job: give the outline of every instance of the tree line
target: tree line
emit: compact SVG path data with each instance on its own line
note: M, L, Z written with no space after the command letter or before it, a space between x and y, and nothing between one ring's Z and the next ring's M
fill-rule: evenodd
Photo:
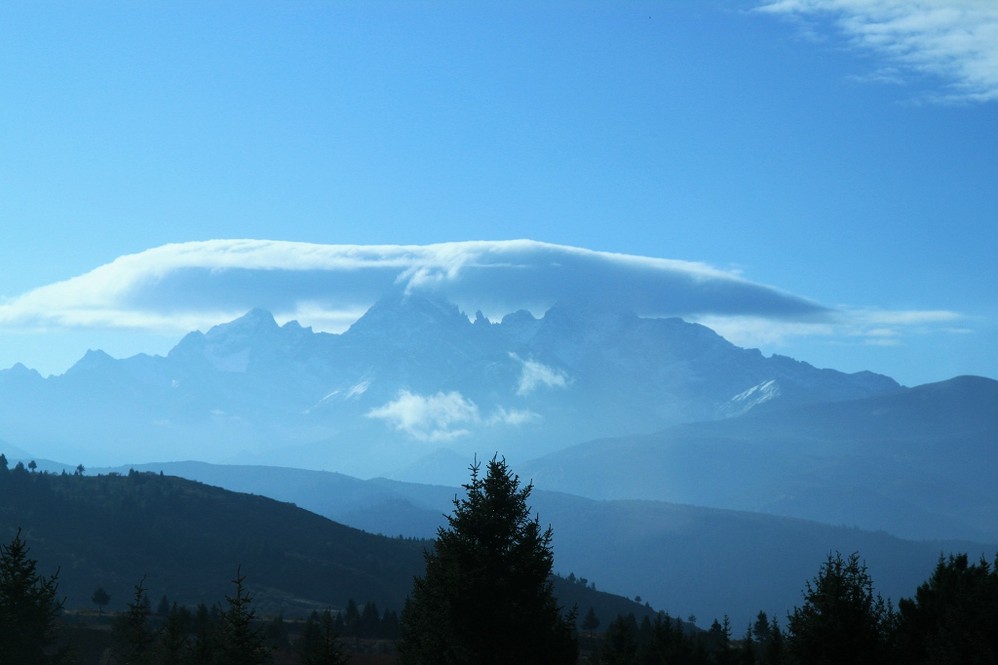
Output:
M102 665L266 665L276 660L304 665L340 665L349 662L346 640L398 639L399 617L390 609L381 614L373 601L360 606L351 598L343 611L313 611L305 621L286 621L281 617L258 619L242 573L238 568L232 581L233 593L211 608L202 602L192 609L162 600L154 613L144 580L137 583L125 610L108 616L111 629L108 636L91 622L83 631L71 629L79 626L63 614L63 604L58 595L58 571L47 577L37 571L37 561L30 557L28 546L19 529L10 543L0 545L0 665L78 665L85 662L98 662ZM110 596L99 586L92 598L101 616ZM83 652L93 652L96 641L99 659L87 661Z
M964 553L940 559L931 576L896 607L878 594L860 554L830 553L814 578L805 582L802 603L781 622L762 613L736 638L726 617L704 630L664 614L637 619L632 615L619 616L598 634L599 620L590 608L582 621L583 635L577 632L577 608L560 607L552 592L552 528L544 528L527 504L533 485L523 487L503 459L493 457L482 476L479 463L471 465L471 479L426 556L424 573L416 578L400 617L383 616L379 626L394 625L398 660L404 665L619 665L933 665L998 663L998 562L972 561ZM372 603L361 608L351 602L344 613L313 613L293 638L281 634L287 622L257 620L243 575L237 570L224 604L190 610L173 605L161 620L153 621L144 583L137 584L127 610L115 616L106 663L218 665L270 663L280 644L290 644L292 662L310 665L348 662L342 636L350 631L360 639L378 614ZM19 531L9 544L0 546L0 664L74 663L72 651L52 648L60 605L57 595L58 572L47 578L39 574Z
M734 638L728 621L715 621L707 631L690 631L664 614L655 620L636 621L633 616L617 616L587 662L596 665L638 664L701 665L981 665L998 663L998 560L971 562L965 553L941 558L929 578L917 588L914 597L900 600L896 608L874 591L874 583L859 555L830 554L815 577L804 585L803 604L788 615L785 628L762 611L740 638Z

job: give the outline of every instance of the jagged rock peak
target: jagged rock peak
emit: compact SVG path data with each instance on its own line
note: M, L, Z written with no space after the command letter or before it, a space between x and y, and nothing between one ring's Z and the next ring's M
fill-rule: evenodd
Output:
M29 368L19 361L8 369L0 371L0 376L5 376L17 379L42 379L41 375L36 369Z
M397 292L383 298L376 302L349 330L348 334L355 334L376 331L381 333L403 327L415 330L440 327L451 328L462 328L471 325L471 321L455 304L439 296L414 293Z
M257 332L272 332L280 329L271 312L261 308L253 308L244 315L232 321L212 327L207 334L208 338L236 334L249 334Z
M114 359L102 350L89 349L80 360L75 363L67 372L68 374L80 371L87 371L106 367L114 363Z

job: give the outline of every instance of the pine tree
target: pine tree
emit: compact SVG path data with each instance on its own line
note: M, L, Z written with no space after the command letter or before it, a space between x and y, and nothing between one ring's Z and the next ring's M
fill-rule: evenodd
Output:
M327 609L320 615L316 612L312 613L305 625L301 636L294 646L301 665L344 665L348 662L348 658L343 652L334 625L334 621L331 611Z
M28 557L29 549L18 530L12 541L6 546L0 544L0 665L19 665L44 662L44 650L54 639L55 620L61 610L61 603L56 600L58 572L49 578L43 578L36 573L37 562Z
M538 517L532 519L527 501L533 486L520 487L519 478L510 471L504 460L494 458L489 462L485 479L479 477L480 464L471 465L471 482L465 485L466 497L454 500L455 511L448 518L448 525L439 529L433 551L426 554L426 575L416 579L401 618L402 637L399 643L400 660L405 664L463 665L576 663L577 647L574 632L574 616L564 617L554 598L550 579L552 567L551 529L542 530Z
M967 554L958 554L939 561L931 577L917 589L914 598L900 600L899 605L898 647L901 661L919 663L974 665L998 663L998 559L993 566L983 558L976 564L970 563Z
M888 644L895 621L893 610L880 596L874 594L872 579L856 553L845 559L837 553L829 556L816 578L806 583L804 605L795 609L789 617L788 627L790 652L798 662L814 665L878 665L886 661Z
M152 648L157 635L149 625L150 606L143 580L134 587L134 598L128 605L127 611L116 618L113 629L115 645L115 662L130 665L140 665L152 662Z
M155 662L159 665L172 665L184 662L190 650L189 633L193 623L193 618L189 610L178 606L174 601L163 624L157 649Z
M582 629L586 631L590 638L594 637L596 629L600 626L600 621L595 612L594 608L590 606L588 611L585 616L582 623Z
M235 577L232 582L235 586L235 595L225 597L229 608L222 615L222 622L220 638L219 665L259 665L271 661L271 656L265 646L263 632L259 627L254 625L255 613L250 607L253 598L246 590L244 585L245 577L238 568Z

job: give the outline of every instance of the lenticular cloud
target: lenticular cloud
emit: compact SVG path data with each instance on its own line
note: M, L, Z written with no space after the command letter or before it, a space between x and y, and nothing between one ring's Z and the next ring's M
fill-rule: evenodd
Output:
M344 330L378 299L394 291L421 292L445 297L469 312L480 310L493 318L522 308L541 313L557 302L628 309L645 316L755 316L788 320L820 318L827 311L815 303L701 263L603 252L526 240L461 242L426 245L330 245L264 240L217 240L167 245L121 257L80 276L33 290L0 305L0 328L122 328L157 331L202 328L237 317L252 307L265 307L282 320L294 319L321 330Z

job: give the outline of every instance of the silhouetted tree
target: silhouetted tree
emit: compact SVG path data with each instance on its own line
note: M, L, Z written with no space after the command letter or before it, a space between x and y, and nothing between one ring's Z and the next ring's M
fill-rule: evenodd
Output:
M21 537L20 528L9 544L0 546L0 665L19 665L43 662L45 649L54 639L55 620L61 609L61 603L56 599L58 571L49 578L40 577L36 571L37 562L28 556L29 548Z
M633 614L617 616L609 625L604 635L602 645L594 660L600 665L629 665L636 662L639 647L637 622Z
M199 603L192 618L193 630L193 640L190 646L191 662L195 665L211 665L214 661L214 656L220 649L220 643L221 639L219 627L220 619L220 613L217 608L211 610L203 603Z
M757 665L756 647L753 635L753 628L751 622L747 628L744 636L742 642L738 660L739 665Z
M301 636L295 644L295 649L301 665L345 665L348 661L348 657L342 651L331 611L327 609L321 615L314 611L305 624Z
M160 632L160 637L156 652L155 662L159 665L173 665L179 663L184 663L190 652L190 641L189 636L193 623L193 618L190 611L173 603L167 615Z
M375 637L379 634L381 626L381 617L378 611L376 604L368 601L365 605L360 617L358 625L358 635L363 638L371 638Z
M100 586L92 593L91 600L98 608L99 616L102 615L103 609L110 601L110 595Z
M785 660L784 642L782 632L775 617L771 621L765 611L759 611L756 620L750 627L748 632L744 651L751 651L751 662L756 662L760 665L782 665ZM743 662L749 662L748 657L743 653Z
M355 599L349 598L341 618L343 623L343 633L348 636L355 637L359 637L360 611Z
M895 621L893 610L880 596L874 594L872 580L856 552L845 559L838 553L829 556L814 579L806 583L803 606L795 608L789 619L788 628L790 654L800 663L810 665L878 665L887 661L889 641Z
M142 665L152 662L152 648L157 635L148 622L151 611L143 579L134 588L133 600L128 604L126 612L116 618L113 628L115 662L124 665Z
M517 663L521 665L575 663L577 656L573 617L564 617L554 598L550 579L552 567L551 529L542 530L538 517L532 519L527 501L533 486L520 487L519 480L501 459L494 458L489 462L485 478L480 477L478 462L471 465L471 482L465 485L466 497L454 500L454 513L448 517L448 526L439 528L433 552L426 552L426 575L416 579L402 614L399 650L402 663L445 665L469 664L482 665Z
M600 626L600 621L595 613L594 609L591 605L583 620L581 627L588 633L590 637L594 637L595 630Z
M380 636L386 639L397 640L400 636L400 620L398 615L394 610L386 609L382 618Z
M222 615L222 620L218 658L219 665L257 665L269 662L272 656L266 648L262 629L254 624L255 613L250 607L253 598L246 590L244 585L245 577L238 568L235 577L232 582L235 586L235 595L226 597L228 608Z
M719 665L728 665L734 661L734 657L731 647L731 635L730 622L728 616L723 616L723 622L719 622L715 619L712 623L707 633L707 647L709 652L712 656L713 662Z
M907 663L955 664L978 665L998 663L998 560L993 567L983 558L976 564L970 564L965 553L939 561L931 577L917 589L914 598L899 601L898 645L900 653L900 661Z

